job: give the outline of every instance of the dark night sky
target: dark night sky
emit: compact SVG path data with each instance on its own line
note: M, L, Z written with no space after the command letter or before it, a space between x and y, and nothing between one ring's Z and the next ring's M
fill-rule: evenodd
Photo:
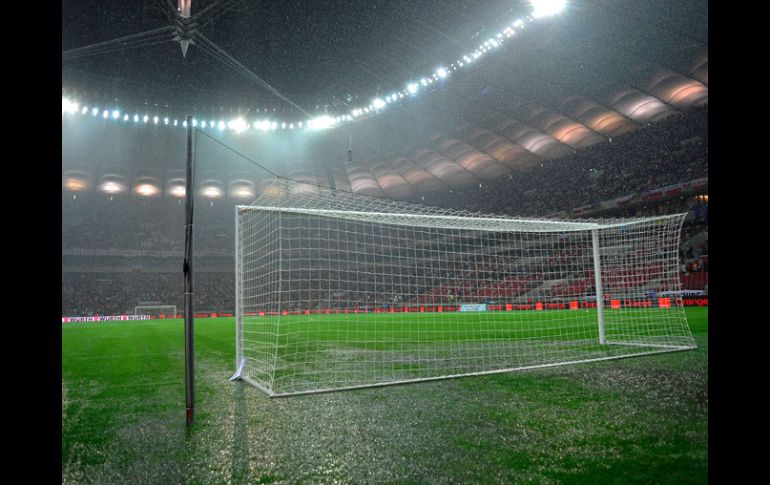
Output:
M481 2L466 0L388 0L306 1L293 0L277 2L242 1L201 27L201 32L246 66L303 107L309 107L351 94L369 97L375 95L378 87L387 90L400 85L410 76L432 71L439 64L476 45L471 36L481 31L499 29L504 19L510 21L528 10L528 4L522 1L496 0ZM162 100L177 96L184 88L188 96L220 97L223 101L281 103L256 85L238 76L193 46L184 60L177 44L162 45L132 49L63 63L63 79L65 83L113 92L151 93ZM168 23L158 6L162 2L153 0L114 2L64 0L62 4L62 49L66 50L164 26ZM193 15L213 0L192 0Z

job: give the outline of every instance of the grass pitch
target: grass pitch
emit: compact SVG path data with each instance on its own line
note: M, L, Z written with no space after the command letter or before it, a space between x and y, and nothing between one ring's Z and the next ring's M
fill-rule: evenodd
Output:
M62 327L62 483L406 483L703 483L707 481L708 429L708 308L687 308L688 319L698 350L537 370L271 400L247 384L226 382L234 369L234 324L232 319L196 319L197 424L189 431L184 426L183 322L179 320L68 324Z

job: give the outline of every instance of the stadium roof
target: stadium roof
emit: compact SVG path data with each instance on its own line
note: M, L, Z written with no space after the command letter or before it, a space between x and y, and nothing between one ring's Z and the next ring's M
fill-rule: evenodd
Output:
M315 2L247 2L235 0L193 0L193 15L210 7L218 14L200 18L198 29L274 91L227 68L197 45L191 45L184 58L177 42L160 38L126 48L101 50L98 55L63 56L62 79L64 95L98 109L98 116L89 123L112 122L111 113L162 124L164 118L193 113L208 122L212 136L225 137L218 128L236 118L252 121L255 129L225 140L248 154L264 152L285 130L310 116L339 116L396 92L407 93L409 84L418 83L419 93L403 97L376 116L363 116L361 121L344 124L287 153L261 159L270 169L292 178L320 183L333 176L339 185L363 193L413 201L419 195L493 179L546 159L555 159L708 101L708 1L570 0L561 14L534 21L529 1L469 2L465 0L372 2L357 0L320 6ZM169 26L168 0L90 4L62 2L62 52L128 35ZM448 66L522 17L530 20L513 38L492 49L471 68L451 70ZM273 141L265 142L255 123L270 118L274 124ZM63 171L94 172L82 158L71 165L65 154ZM126 178L144 175L140 166L124 172ZM425 73L434 73L430 85L419 85ZM63 130L71 130L78 120L63 120Z

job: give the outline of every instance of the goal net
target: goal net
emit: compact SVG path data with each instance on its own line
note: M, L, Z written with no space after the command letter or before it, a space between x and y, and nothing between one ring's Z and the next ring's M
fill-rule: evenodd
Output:
M177 307L174 305L141 305L135 307L135 315L147 315L153 318L177 318Z
M679 295L678 243L684 215L612 220L536 220L441 209L356 195L277 179L252 205L236 207L236 362L240 377L272 396L325 391L482 374L603 360L696 348Z

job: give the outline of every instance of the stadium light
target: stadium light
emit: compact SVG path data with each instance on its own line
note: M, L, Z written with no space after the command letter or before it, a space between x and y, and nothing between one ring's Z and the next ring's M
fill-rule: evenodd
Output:
M362 115L380 111L388 105L406 97L415 95L422 87L426 87L448 77L454 71L468 66L484 55L499 47L515 34L517 30L523 28L534 19L552 16L561 13L567 6L567 0L530 0L532 12L515 20L501 31L494 34L475 49L460 56L454 63L441 65L432 73L415 81L408 82L403 89L385 96L375 98L368 106L354 107L346 114L340 115L330 123L321 117L305 121L306 126L313 128L333 128L356 118ZM228 122L220 121L201 122L203 127L217 128L221 131L228 127L239 134L252 126L240 118ZM255 122L254 126L256 130L294 129L295 126L302 127L300 123L288 123L280 120L272 122ZM76 113L79 108L78 104L64 97L62 97L62 112ZM84 106L81 114L86 114L89 110L95 118L101 110ZM152 121L157 125L162 118L165 125L171 124L168 119L155 116ZM120 111L114 109L111 116L117 120L120 116ZM109 112L105 109L102 116L109 119ZM143 118L144 124L150 120L146 114ZM174 120L172 125L179 126L178 120ZM134 121L139 122L139 117L135 114ZM192 126L197 126L199 121L195 120ZM187 123L180 123L186 129ZM123 120L128 121L127 114Z
M315 130L320 129L327 129L333 127L335 123L334 119L329 116L320 116L310 120L308 123L308 127Z
M533 9L532 16L534 18L542 18L557 14L564 10L566 6L566 0L530 0Z
M158 187L150 183L141 183L135 187L134 192L141 196L145 197L149 197L157 195L161 191Z
M119 182L115 181L106 181L100 185L99 190L106 193L111 194L115 194L120 193L125 191L125 186Z
M201 191L201 195L207 198L212 199L217 199L222 197L222 191L219 187L211 185L211 186L204 187Z
M184 185L180 185L176 184L178 185L173 185L169 190L169 194L175 197L180 198L184 198L186 194L186 190Z
M78 111L79 105L76 103L68 99L64 98L62 98L62 113L75 113Z
M239 134L247 129L247 124L244 119L240 117L232 120L228 123L228 127L234 131Z

